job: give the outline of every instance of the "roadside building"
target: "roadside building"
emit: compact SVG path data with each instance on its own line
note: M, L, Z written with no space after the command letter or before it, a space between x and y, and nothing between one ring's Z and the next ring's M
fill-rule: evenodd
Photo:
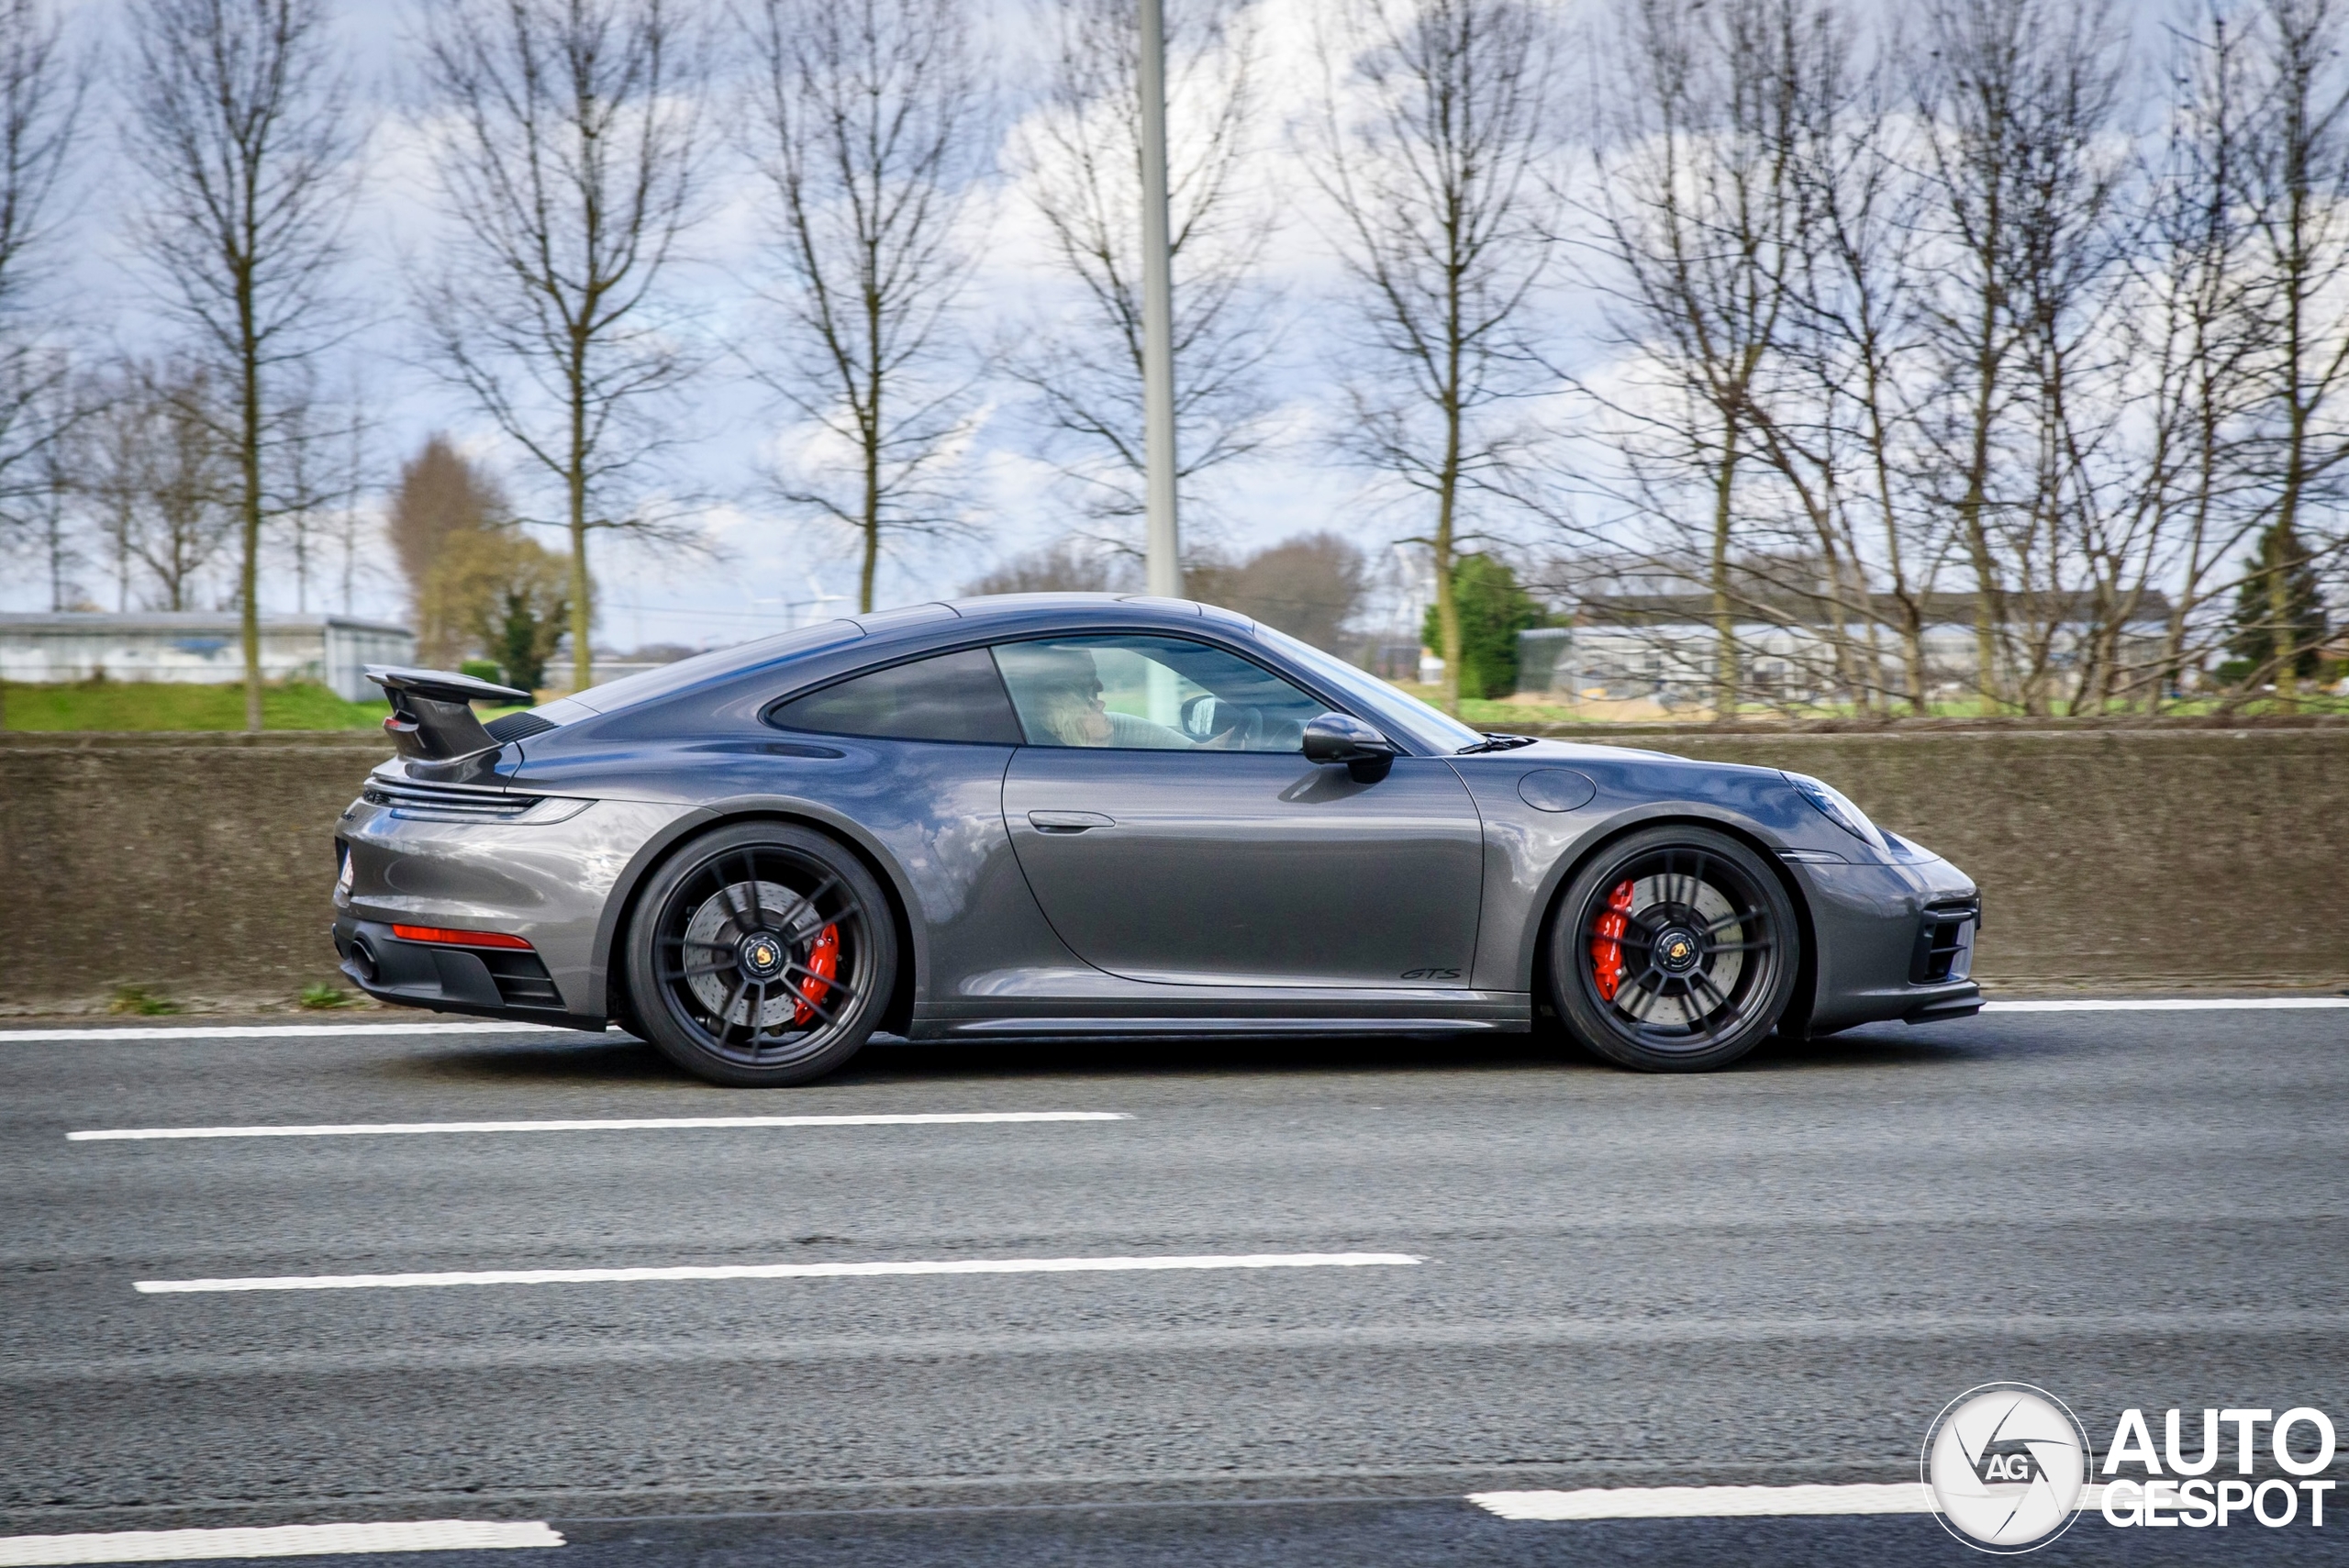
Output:
M234 612L0 613L0 680L26 684L66 684L94 680L232 684L244 679L240 621ZM317 682L349 701L373 701L382 695L362 674L366 664L413 664L417 642L414 633L403 627L332 616L263 616L260 623L262 674L265 680Z
M1565 700L1650 702L1667 711L1709 707L1720 668L1720 633L1711 594L1697 592L1598 593L1578 595L1568 605L1569 626L1521 632L1520 690ZM1731 634L1742 700L1786 707L1833 706L1853 701L1855 685L1897 699L1908 690L1902 631L1909 611L1890 595L1847 597L1841 606L1820 594L1748 589L1732 604ZM2172 605L2164 595L2147 592L2124 609L2119 623L2089 595L2009 595L1995 658L2013 688L2031 685L2051 703L2070 700L2091 670L2121 699L2139 697L2160 678ZM1917 606L1927 699L1962 699L1973 694L1977 677L1976 596L1969 592L1922 595Z

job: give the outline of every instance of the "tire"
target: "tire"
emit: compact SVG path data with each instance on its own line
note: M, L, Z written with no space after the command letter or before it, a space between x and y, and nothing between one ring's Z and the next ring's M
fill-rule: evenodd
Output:
M831 839L795 825L760 821L723 827L687 843L655 873L638 905L629 933L626 972L631 1011L652 1044L684 1070L714 1084L743 1087L788 1086L817 1079L850 1060L872 1034L892 994L897 964L895 926L882 888L858 858Z
M1570 1032L1592 1052L1625 1067L1652 1072L1701 1072L1723 1067L1747 1054L1775 1029L1792 997L1800 961L1800 932L1790 895L1761 855L1724 833L1695 826L1669 825L1635 832L1608 847L1571 879L1556 908L1548 951L1553 1005Z

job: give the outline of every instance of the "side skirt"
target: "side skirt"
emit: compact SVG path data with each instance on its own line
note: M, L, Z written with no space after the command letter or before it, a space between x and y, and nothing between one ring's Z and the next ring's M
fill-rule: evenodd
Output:
M1369 1036L1431 1038L1523 1033L1531 1031L1531 1018L1354 1017L1351 1018L1039 1017L917 1021L911 1040L962 1038L1224 1038L1237 1036L1324 1037Z

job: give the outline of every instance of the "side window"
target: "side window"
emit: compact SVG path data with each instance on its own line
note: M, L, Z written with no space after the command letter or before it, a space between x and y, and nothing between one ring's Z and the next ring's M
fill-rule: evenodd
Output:
M1304 726L1327 706L1247 660L1206 645L1179 639L1115 635L1014 642L996 645L994 652L1029 743L1041 746L1293 752L1300 750Z
M769 712L769 722L786 728L840 735L922 740L1019 744L1021 733L992 660L985 650L968 650L882 669L846 680L790 701Z

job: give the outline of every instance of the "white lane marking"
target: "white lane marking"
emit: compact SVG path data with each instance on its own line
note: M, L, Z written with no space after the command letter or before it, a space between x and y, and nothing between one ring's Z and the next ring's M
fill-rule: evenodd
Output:
M1468 1500L1506 1519L1527 1521L1918 1513L1932 1512L1932 1495L1920 1482L1886 1485L1825 1485L1635 1487L1486 1492L1470 1495Z
M1692 1486L1499 1491L1469 1495L1468 1500L1506 1519L1520 1521L1563 1521L1600 1519L1923 1514L1936 1511L1930 1490L1919 1481L1892 1484ZM2101 1507L2103 1485L2092 1484L2083 1489L2080 1508L2089 1510Z
M483 1021L454 1023L363 1025L340 1024L242 1026L107 1027L72 1029L32 1029L0 1030L0 1043L78 1040L230 1040L234 1039L463 1035L475 1034L595 1033L553 1025Z
M76 1141L398 1135L445 1133L490 1133L845 1126L874 1126L1049 1122L1093 1122L1131 1119L1127 1113L1065 1111L1027 1112L862 1114L696 1118L201 1127L70 1131L64 1137Z
M544 1522L514 1523L482 1521L440 1520L390 1523L362 1523L0 1537L0 1568L33 1568L37 1565L111 1563L360 1553L561 1547L565 1538Z
M1994 1000L1984 1003L1984 1011L2036 1012L2108 1011L2196 1011L2332 1009L2349 1008L2349 997L2289 997L2222 999Z
M1380 1253L1276 1253L1265 1254L965 1260L548 1270L525 1270L146 1281L134 1283L139 1294L170 1294L557 1284L931 1275L1181 1271L1419 1265L1423 1260L1412 1255Z

